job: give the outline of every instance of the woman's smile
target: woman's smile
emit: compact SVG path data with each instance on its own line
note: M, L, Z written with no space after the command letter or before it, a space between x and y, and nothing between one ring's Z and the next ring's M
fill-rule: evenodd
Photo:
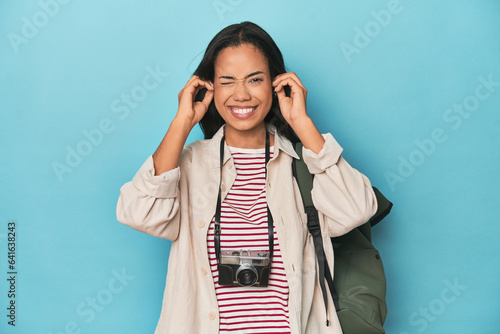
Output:
M235 106L228 106L228 108L231 112L235 118L244 119L250 118L253 115L257 108L257 106L253 107Z

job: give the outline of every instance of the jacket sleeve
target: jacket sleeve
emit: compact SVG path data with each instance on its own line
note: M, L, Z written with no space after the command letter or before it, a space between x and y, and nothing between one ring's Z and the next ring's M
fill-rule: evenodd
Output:
M131 227L139 231L158 237L173 240L177 238L179 230L179 204L178 197L180 174L180 169L179 167L156 176L155 175L153 159L150 155L131 181L124 184L121 188L116 210L117 220L121 223Z
M377 201L369 179L351 166L341 156L342 148L330 133L323 135L326 143L318 154L304 147L303 152L303 158L309 170L314 176L312 195L313 202L318 211L324 215L330 237L339 236L349 232L354 228L368 221L377 210Z

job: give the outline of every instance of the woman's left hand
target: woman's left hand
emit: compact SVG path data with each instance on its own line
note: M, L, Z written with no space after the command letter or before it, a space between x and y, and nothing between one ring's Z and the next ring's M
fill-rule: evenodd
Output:
M277 95L282 115L291 127L295 130L296 126L300 124L300 122L306 118L308 118L306 108L307 89L304 86L298 77L294 72L279 74L274 80L272 84ZM284 86L290 86L290 96L286 97Z
M318 154L324 144L325 140L319 132L312 121L307 115L306 106L307 90L294 72L279 74L275 79L272 84L276 91L282 115L289 125L290 125L305 147ZM290 88L290 97L286 96L284 88L287 84Z

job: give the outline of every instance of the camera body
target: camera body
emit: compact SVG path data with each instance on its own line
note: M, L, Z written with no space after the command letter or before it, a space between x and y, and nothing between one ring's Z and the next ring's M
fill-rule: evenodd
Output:
M268 285L271 266L270 256L269 252L261 251L239 250L225 250L220 252L220 258L218 267L219 273L219 285L224 286L244 286L267 287Z

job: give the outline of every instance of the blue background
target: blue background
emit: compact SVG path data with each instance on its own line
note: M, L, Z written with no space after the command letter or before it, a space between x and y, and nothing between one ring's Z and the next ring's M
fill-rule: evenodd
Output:
M226 25L247 20L254 21L271 34L283 52L288 70L296 72L308 90L308 111L321 132L331 132L344 148L344 157L367 176L395 205L391 215L373 230L374 242L383 257L388 283L387 299L389 312L385 326L389 334L438 333L499 333L500 257L498 250L500 165L500 3L494 0L308 1L221 0L213 1L25 1L0 2L0 185L0 333L152 333L159 317L170 243L138 232L116 222L115 209L120 187L130 180L150 153L155 151L177 110L177 94L191 76L211 38ZM17 222L17 264L16 327L7 326L7 222ZM69 149L86 153L69 166L66 160ZM149 91L142 85L150 70L160 72L157 82L148 78ZM127 107L122 94L134 95L136 100ZM187 142L201 138L201 131L196 127ZM57 175L54 165L68 168ZM92 144L84 134L95 134ZM108 133L97 134L100 124ZM454 110L465 104L462 115Z

